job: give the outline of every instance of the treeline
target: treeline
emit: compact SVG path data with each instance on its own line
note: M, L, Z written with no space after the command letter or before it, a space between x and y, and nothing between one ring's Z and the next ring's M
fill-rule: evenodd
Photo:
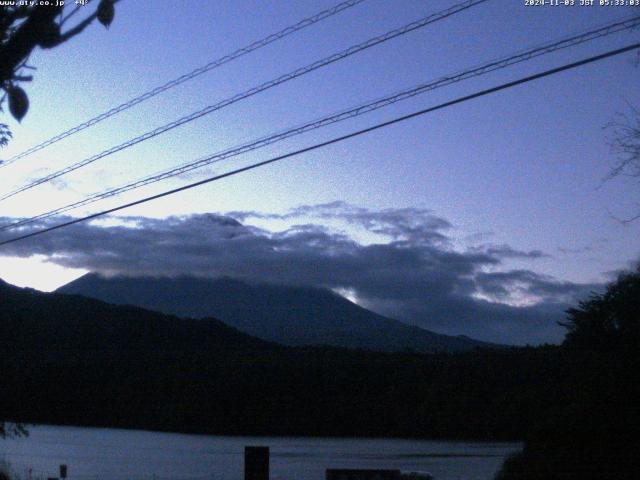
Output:
M557 349L530 349L435 356L410 354L389 354L321 348L293 349L260 349L217 350L196 354L127 352L116 356L85 353L56 352L50 355L39 352L4 357L1 361L5 394L1 398L4 417L28 422L125 427L219 434L276 435L437 437L450 438L521 439L531 422L543 417L553 404L560 404L574 393L561 382L562 373L557 367L568 361Z
M578 362L569 371L568 381L573 390L573 395L555 406L545 415L533 422L527 433L523 452L508 460L498 476L498 480L591 480L613 480L636 479L640 473L640 340L640 267L636 272L623 274L602 294L594 295L568 311L566 326L569 332L562 348L567 356Z
M575 397L575 389L569 382L577 360L558 347L488 350L459 354L425 355L408 352L392 354L324 347L308 348L285 348L249 337L216 321L184 320L133 307L118 307L82 297L36 293L4 285L0 305L1 385L0 406L3 418L26 422L125 427L220 434L425 437L494 439L522 439L530 424Z
M285 348L249 337L216 321L190 321L130 307L117 307L81 297L42 294L0 285L0 319L1 373L0 418L25 422L122 427L219 434L343 436L369 436L507 440L528 438L527 447L542 445L553 436L576 443L577 435L601 436L613 426L618 429L617 438L638 422L638 349L630 347L598 349L573 346L483 350L454 354L426 355L409 352L391 354L333 348ZM537 455L549 456L547 448L541 446Z

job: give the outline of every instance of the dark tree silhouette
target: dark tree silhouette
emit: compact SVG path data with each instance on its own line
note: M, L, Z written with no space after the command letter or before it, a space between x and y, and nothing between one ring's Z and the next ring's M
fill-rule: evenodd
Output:
M20 84L33 80L29 71L35 68L27 64L31 53L37 48L49 49L54 48L68 41L82 32L96 19L107 28L113 20L115 11L114 6L119 0L102 0L95 2L96 8L89 7L91 13L70 26L71 19L78 14L82 15L87 9L84 5L66 6L65 2L58 0L49 0L47 5L24 5L0 6L0 88L3 94L0 98L0 110L7 100L10 113L19 121L27 114L29 103L27 94ZM0 123L0 147L5 146L11 137L11 133L7 125ZM83 3L92 5L88 1Z
M613 132L612 138L609 143L613 151L618 157L618 161L612 170L610 176L614 176L626 174L635 177L640 177L640 111L637 107L629 106L629 113L625 114L620 114L617 119L608 126Z
M622 176L640 179L640 109L630 104L627 113L619 113L614 120L605 127L611 134L608 142L611 150L615 155L616 161L606 178L608 180ZM630 217L622 220L623 223L629 223L640 219L640 210Z
M567 321L560 324L568 329L565 341L565 345L597 349L613 349L622 348L628 345L638 346L640 338L640 265L635 272L621 274L616 282L609 285L604 294L592 294L588 300L580 302L578 308L572 308L567 311Z
M640 267L634 272L622 274L601 294L595 294L567 312L567 321L563 324L568 330L563 347L566 356L572 360L564 386L571 394L563 404L550 411L532 427L529 433L522 452L506 461L496 480L608 479L612 480L635 479L640 468L640 388L637 379L640 364Z
M32 80L32 75L27 73L35 68L27 64L30 56L35 48L51 49L63 44L84 31L96 19L107 28L113 20L115 11L114 6L119 0L99 0L94 8L89 7L91 13L69 27L69 22L77 15L87 10L84 5L66 6L64 1L49 0L47 5L16 4L8 6L0 6L0 87L2 95L0 97L0 112L7 101L10 113L19 122L26 114L29 107L28 96L21 84ZM19 435L26 433L23 426L19 424L6 424L0 420L0 438ZM6 124L0 122L0 147L6 146L13 135Z

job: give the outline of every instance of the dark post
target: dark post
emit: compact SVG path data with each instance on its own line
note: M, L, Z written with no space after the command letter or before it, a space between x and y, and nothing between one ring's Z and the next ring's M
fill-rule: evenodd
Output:
M67 478L68 468L66 464L63 464L59 466L60 477L61 479L65 479Z
M245 446L245 480L269 480L269 447L257 446Z

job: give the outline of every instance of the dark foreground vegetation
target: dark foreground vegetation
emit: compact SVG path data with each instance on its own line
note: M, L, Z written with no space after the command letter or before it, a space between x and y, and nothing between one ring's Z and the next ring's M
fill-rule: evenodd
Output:
M640 269L634 273L623 275L601 295L597 295L568 311L566 326L568 331L562 350L574 363L568 372L573 395L563 402L555 405L543 416L535 420L527 433L523 452L508 460L498 476L498 480L561 479L635 479L640 477L640 330ZM540 396L540 402L547 402L546 397Z
M213 320L184 320L132 307L118 307L84 297L44 294L0 284L0 330L2 386L0 418L28 422L125 427L222 434L398 436L407 437L497 439L526 439L525 452L507 462L500 478L633 478L629 472L638 471L640 423L638 368L640 356L640 272L620 278L603 296L594 298L569 312L567 340L563 346L485 350L453 354L380 353L324 347L286 348L250 337Z
M213 320L185 320L133 307L115 306L79 296L45 294L4 285L2 289L0 336L4 352L0 360L3 393L0 397L3 418L32 422L111 426L225 434L320 435L350 435L520 439L532 419L541 414L540 393L561 403L572 394L569 388L547 388L552 376L561 385L571 362L559 348L485 351L464 354L428 355L413 353L382 353L326 347L288 348L258 340Z

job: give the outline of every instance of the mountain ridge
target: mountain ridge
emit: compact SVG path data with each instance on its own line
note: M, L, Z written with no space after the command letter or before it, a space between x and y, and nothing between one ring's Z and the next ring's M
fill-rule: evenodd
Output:
M113 305L100 300L84 296L42 292L29 288L20 288L0 280L0 337L8 350L17 345L23 351L26 345L30 351L55 351L74 354L80 352L84 355L88 351L116 354L126 351L134 351L142 353L160 350L198 353L201 349L217 347L234 348L269 347L274 345L250 336L233 328L214 318L196 319L182 318L133 306Z
M127 277L123 276L105 277L95 273L89 273L56 290L57 293L85 295L114 304L133 305L181 317L198 318L213 317L249 335L268 341L290 346L324 345L385 351L415 350L423 353L464 351L480 347L499 347L494 344L484 343L465 336L447 336L404 323L370 311L327 289L253 283L230 278L204 279L186 276L176 277Z
M427 355L415 352L389 352L321 346L287 347L257 339L214 320L182 319L137 307L113 305L78 295L47 293L0 283L0 365L3 393L0 397L0 418L26 423L42 423L232 435L378 436L516 439L529 420L528 412L541 402L529 395L528 376L520 373L530 367L538 374L534 378L545 379L557 373L557 355L542 350L484 349L453 354ZM524 398L523 415L513 417L512 398Z

